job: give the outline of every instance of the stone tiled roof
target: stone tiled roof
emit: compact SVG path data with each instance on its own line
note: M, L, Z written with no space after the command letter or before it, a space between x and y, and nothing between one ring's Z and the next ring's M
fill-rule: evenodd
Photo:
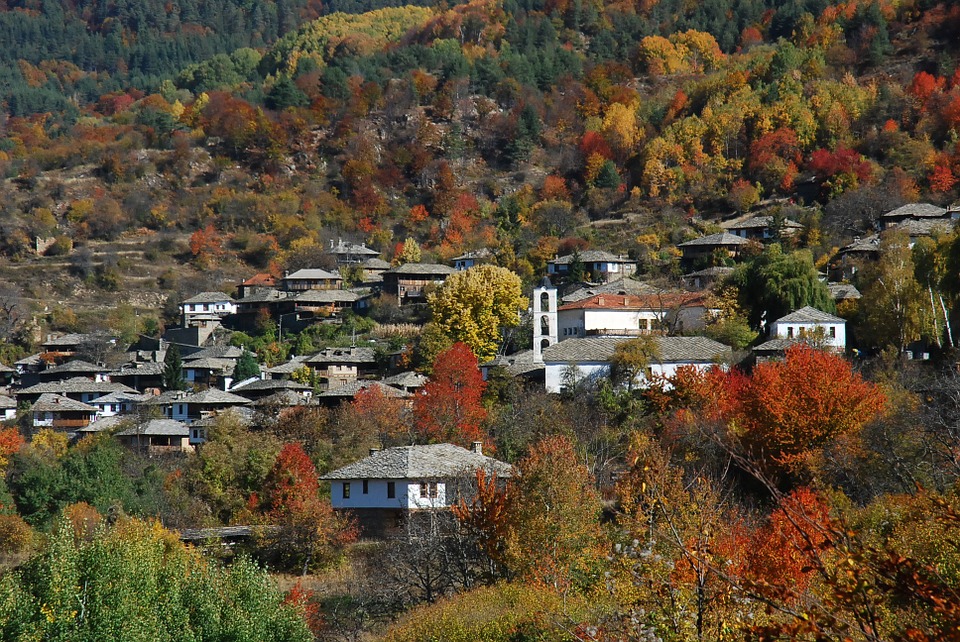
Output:
M958 221L953 219L943 219L931 218L929 219L908 219L896 225L895 229L899 231L904 231L911 237L932 236L939 233L941 234L950 232L957 225Z
M77 359L69 361L57 366L45 369L42 374L58 374L81 373L103 373L107 372L107 368L87 361Z
M100 432L114 428L123 422L129 420L129 417L125 417L116 415L111 415L113 416L104 417L93 422L84 427L75 429L75 432L80 433L95 433Z
M454 268L446 265L439 264L417 263L406 263L390 269L385 272L385 274L407 275L450 275L455 273Z
M232 393L211 388L206 390L187 395L177 402L182 403L198 405L245 405L251 403L249 399Z
M236 360L231 359L213 358L201 358L199 359L192 359L183 363L183 369L197 369L215 371L219 371L228 374L232 372L236 364Z
M508 464L487 456L450 444L433 444L427 445L396 447L376 452L365 458L354 463L326 474L322 478L328 480L381 479L413 480L426 479L446 479L472 475L477 469L484 469L502 478L511 477L513 468Z
M242 395L246 392L259 392L271 390L302 390L300 391L312 390L312 387L306 384L284 379L258 379L231 388L231 392Z
M307 359L307 363L316 365L329 364L370 364L375 363L375 352L373 348L367 347L353 347L349 348L328 348L321 351Z
M834 300L856 299L860 299L862 295L856 287L851 284L833 283L829 283L828 288Z
M232 302L235 300L232 297L222 292L210 291L203 291L183 301L184 304L195 304Z
M723 277L732 273L736 269L732 267L722 266L713 266L701 270L684 275L684 278L701 277Z
M106 340L108 341L114 338L104 333L74 333L48 339L41 344L45 347L52 348L71 347L87 343Z
M135 393L117 392L111 392L111 393L98 397L90 402L93 405L101 406L99 405L131 402L139 403L154 396Z
M96 413L97 409L96 407L69 398L58 394L48 393L43 393L31 408L31 412L83 412Z
M871 253L879 253L879 236L875 234L867 237L855 239L853 242L845 246L838 251L842 254L862 252Z
M43 363L43 359L40 357L41 353L31 355L16 361L14 365L19 366L33 366L38 365Z
M519 376L534 372L543 369L543 364L534 362L533 350L526 350L509 355L500 355L488 362L481 364L485 367L503 367L511 376Z
M389 269L391 265L390 263L382 259L376 257L372 257L362 262L361 265L364 269L383 270Z
M377 256L379 253L365 246L343 241L342 239L338 239L338 243L336 245L332 245L328 251L329 254L339 255L343 254L348 255L364 255Z
M749 241L738 236L726 232L722 232L702 237L685 242L678 245L681 248L688 247L711 246L739 246L749 243Z
M730 359L733 353L730 347L705 337L696 336L653 337L657 350L657 363L706 363ZM549 346L543 350L543 361L553 363L590 362L599 363L608 362L612 359L617 345L631 339L619 337L589 337L568 339Z
M158 375L163 374L164 364L160 362L136 362L123 365L120 369L110 372L108 376L148 375Z
M783 323L845 323L845 320L841 318L809 306L806 306L779 319L774 322L778 324Z
M420 388L428 381L428 377L420 373L408 371L383 379L383 383L391 386L395 386L403 388Z
M886 219L895 218L937 218L945 216L947 211L946 209L929 203L912 203L894 209L884 214L880 217Z
M339 302L344 303L352 303L361 297L350 290L307 290L297 295L294 300L298 303L315 303L330 304Z
M456 261L473 260L489 258L493 253L487 248L482 248L478 250L469 251L449 260Z
M341 280L341 275L318 268L304 268L284 276L284 280Z
M579 253L579 258L582 263L635 263L630 259L623 256L619 256L602 250L585 250ZM548 261L548 263L556 265L562 265L571 264L575 258L575 254L568 254Z
M291 374L304 366L309 358L310 357L306 355L292 357L291 360L268 369L265 372L271 375L282 375Z
M756 353L784 352L792 346L809 343L805 338L774 338L752 348L752 351Z
M145 423L133 426L116 433L117 436L162 436L185 437L189 437L189 429L187 425L179 421L168 419L151 419Z
M561 300L565 303L571 303L592 297L597 294L643 295L653 293L656 289L643 282L630 278L620 278L601 285L591 286L580 288L563 296Z
M407 392L385 384L379 381L365 380L357 380L346 383L339 387L321 392L317 396L323 398L352 398L362 390L370 388L378 388L386 398L406 398L412 395Z
M7 373L16 372L16 370L15 369L0 363L0 373Z
M254 402L255 407L283 406L288 407L303 405L307 403L304 397L293 390L286 390L284 389L267 396L259 399Z
M222 346L214 346L200 350L191 354L182 356L182 360L188 368L191 364L187 362L203 359L222 359L237 360L244 354L244 349L230 345L224 345Z
M271 303L288 298L289 294L285 292L273 289L261 289L238 300L237 304L248 304Z
M770 227L775 224L775 217L770 215L754 216L742 221L733 221L722 223L721 227L729 230L738 229L761 229ZM791 228L798 229L804 227L800 223L786 218L781 221L781 225L786 228Z
M16 408L17 406L15 399L4 395L0 395L0 408L5 409L12 408Z
M26 396L46 393L61 394L72 393L77 394L98 392L105 394L112 392L126 392L138 394L133 388L117 382L97 381L81 377L77 377L61 381L41 383L19 390L16 394Z

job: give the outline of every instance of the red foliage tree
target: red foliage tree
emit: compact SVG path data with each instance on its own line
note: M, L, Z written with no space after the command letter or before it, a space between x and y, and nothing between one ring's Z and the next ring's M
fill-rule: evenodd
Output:
M762 136L753 142L750 147L750 157L748 166L753 176L769 189L781 189L785 191L789 191L798 172L798 167L801 161L800 147L794 130L789 128L780 128Z
M811 156L808 167L822 181L828 181L840 175L847 175L860 182L869 181L872 175L871 165L857 152L849 148L840 146L833 152L823 149L817 150Z
M487 447L492 446L482 426L487 414L481 402L482 393L486 385L479 370L477 358L466 344L458 342L436 357L430 379L416 399L413 406L414 428L422 440L429 442L447 442L468 446L474 441L483 441Z
M191 235L189 245L192 254L198 262L205 263L211 260L218 258L223 254L222 238L211 223L202 229L199 229Z
M915 75L908 88L908 92L924 103L928 100L933 93L937 91L942 91L945 84L945 79L936 77L924 71L920 71Z
M23 439L16 427L0 430L0 475L9 463L9 458L20 450L24 443Z
M613 159L613 153L608 144L598 132L593 131L589 131L584 134L581 140L579 147L581 153L584 159L589 158L596 153L606 159Z

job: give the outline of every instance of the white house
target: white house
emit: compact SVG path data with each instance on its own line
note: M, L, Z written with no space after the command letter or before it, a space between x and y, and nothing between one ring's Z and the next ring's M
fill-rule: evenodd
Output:
M371 535L378 535L394 529L402 524L405 516L411 511L448 508L457 502L470 485L477 470L482 469L502 479L512 475L512 466L482 454L481 444L476 441L472 450L449 444L436 444L398 447L371 451L370 456L327 474L321 478L331 482L331 502L334 509L351 511L358 519L364 532Z
M206 327L219 325L223 317L237 313L236 304L232 297L222 292L208 292L200 293L183 301L181 305L181 327Z
M609 376L611 364L617 345L630 339L626 337L589 337L569 339L547 347L543 353L545 369L545 388L547 392L558 393L569 386L584 382L594 382ZM692 366L702 370L730 361L732 357L732 351L730 347L707 338L698 336L685 336L673 337L655 336L654 340L658 354L650 363L639 384L658 376L671 376L682 366Z
M806 306L773 322L770 326L770 339L801 339L808 338L822 344L826 348L830 348L838 352L843 352L846 347L846 321L841 318L809 306Z
M563 341L571 338L593 336L633 336L667 330L688 331L703 329L709 313L706 296L701 293L675 292L663 292L654 294L638 295L599 294L577 301L561 305L558 310L558 340Z
M16 419L17 409L17 404L15 399L4 395L0 395L0 420L4 421Z
M584 269L585 277L589 279L593 277L604 282L629 276L636 271L636 262L622 256L613 254L600 250L585 250L576 254L567 255L553 259L547 263L548 274L552 276L565 276L569 274L572 267L578 258Z

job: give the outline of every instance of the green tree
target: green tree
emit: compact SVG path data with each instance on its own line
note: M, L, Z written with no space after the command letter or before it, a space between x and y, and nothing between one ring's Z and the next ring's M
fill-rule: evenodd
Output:
M182 390L186 387L186 383L183 373L183 363L179 348L176 344L171 344L168 348L164 358L162 377L162 385L168 390Z
M260 374L260 368L255 356L251 351L244 350L234 369L233 377L235 381L241 381L253 377L258 377Z
M893 346L902 351L907 344L928 333L928 318L924 314L924 294L915 276L915 267L907 233L891 229L881 236L879 259L873 264L865 266L858 274L858 281L863 297L860 303L861 315L861 340L875 347Z
M834 302L826 285L820 281L818 272L813 263L812 255L808 250L784 253L779 244L773 244L752 260L743 264L731 275L729 283L738 288L740 305L746 312L751 327L759 329L766 323L770 323L795 310L807 306L831 313L835 312Z
M646 376L645 372L650 363L658 359L658 346L653 337L645 335L619 343L616 347L611 362L611 380L616 384L626 385L628 389L632 389L635 383L640 379Z
M526 299L522 296L520 278L508 269L490 265L480 265L452 275L428 298L431 310L431 332L449 339L450 343L463 342L471 349L481 362L491 359L496 355L501 338L501 328L519 325L520 319L519 313L526 307Z

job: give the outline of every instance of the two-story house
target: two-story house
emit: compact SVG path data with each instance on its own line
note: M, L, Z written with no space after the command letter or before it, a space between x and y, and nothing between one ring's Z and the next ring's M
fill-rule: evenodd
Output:
M400 305L411 303L422 303L426 301L426 294L429 287L440 285L455 271L452 267L440 264L406 263L386 271L382 274L383 280L382 288L384 292L396 297Z
M222 292L206 291L184 300L181 304L181 326L185 328L190 327L203 327L207 328L219 326L224 317L237 313L237 306L233 298Z

